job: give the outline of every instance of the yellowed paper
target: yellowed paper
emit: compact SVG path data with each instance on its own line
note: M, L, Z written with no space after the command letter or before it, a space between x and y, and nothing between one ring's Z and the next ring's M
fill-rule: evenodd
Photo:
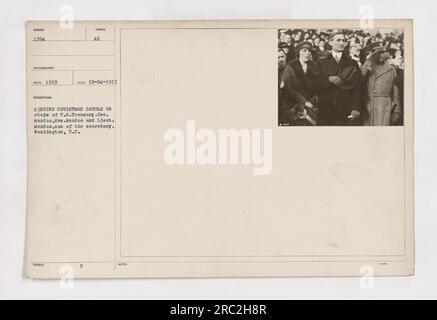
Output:
M404 73L403 126L280 126L278 120L278 29L360 29L360 22L353 20L290 20L284 21L74 22L73 26L52 22L27 22L28 200L28 276L32 278L193 277L360 276L397 276L414 274L413 131L413 111L412 20L376 20L374 28L402 30L404 37ZM231 140L225 139L236 132L240 143L234 151Z

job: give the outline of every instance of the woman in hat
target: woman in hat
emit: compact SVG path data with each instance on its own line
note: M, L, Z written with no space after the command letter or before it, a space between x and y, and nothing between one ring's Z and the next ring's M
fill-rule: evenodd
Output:
M315 87L312 57L312 45L308 42L299 43L294 49L296 58L288 64L283 73L280 85L280 89L290 102L286 110L283 110L285 117L288 121L288 124L299 126L305 126L316 125L317 111L317 99L315 91Z
M390 55L387 51L386 47L377 42L370 45L370 54L361 68L362 75L367 77L367 102L366 104L369 117L365 124L371 126L388 126L398 122L401 117L401 107L399 97L399 90L396 79L397 73L395 68L389 64Z

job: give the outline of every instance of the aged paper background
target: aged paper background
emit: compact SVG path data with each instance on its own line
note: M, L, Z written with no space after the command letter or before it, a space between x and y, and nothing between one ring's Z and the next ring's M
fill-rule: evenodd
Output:
M311 128L277 127L277 28L326 27L358 28L358 21L265 21L155 22L76 22L75 30L65 33L56 22L31 22L27 24L28 38L29 181L28 186L28 273L30 277L59 277L62 266L71 266L76 277L296 276L360 275L361 267L368 265L374 268L376 275L410 275L414 271L412 120L412 37L410 21L377 21L376 27L404 27L406 48L405 127L361 127ZM269 128L273 130L273 169L269 176L252 176L251 166L169 166L163 162L164 132L170 128L184 129L188 120L196 121L198 128ZM50 136L34 135L31 123L36 94L53 96L50 105L112 106L116 129L88 131L80 135ZM119 80L116 86L64 86L36 87L31 85L34 73L29 66L53 63L60 70L77 68L76 76L87 76L86 71L101 77L102 72ZM42 46L32 41L34 28L44 27L48 36L63 40L93 39L92 30L104 26L107 43L97 47L90 41L64 47L55 42ZM71 58L64 55L75 50L78 56Z

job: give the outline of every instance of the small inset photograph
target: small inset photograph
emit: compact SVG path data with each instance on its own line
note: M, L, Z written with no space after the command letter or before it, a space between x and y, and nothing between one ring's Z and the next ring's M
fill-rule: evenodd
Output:
M404 34L402 29L279 29L278 34L278 126L403 126L404 82Z

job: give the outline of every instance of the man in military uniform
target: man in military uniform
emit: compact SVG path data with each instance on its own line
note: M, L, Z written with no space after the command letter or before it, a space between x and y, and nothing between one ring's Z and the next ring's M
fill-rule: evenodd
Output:
M399 95L399 91L396 68L389 64L390 55L385 46L379 43L374 43L370 46L371 54L361 69L362 73L367 79L367 101L366 106L368 111L369 117L364 125L377 126L387 126L395 124L399 124L401 117L401 105Z

